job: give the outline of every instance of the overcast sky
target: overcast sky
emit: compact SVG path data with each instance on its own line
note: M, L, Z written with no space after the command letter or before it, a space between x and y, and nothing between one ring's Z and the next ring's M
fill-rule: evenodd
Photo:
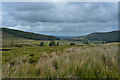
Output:
M2 17L2 26L5 27L31 32L41 33L43 34L61 36L79 36L88 34L94 32L106 32L116 30L118 29L118 3L116 2L75 2L4 2L2 5L3 14Z

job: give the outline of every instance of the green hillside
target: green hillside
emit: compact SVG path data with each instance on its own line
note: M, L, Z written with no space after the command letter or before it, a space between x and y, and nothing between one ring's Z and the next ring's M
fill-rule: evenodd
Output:
M30 32L26 32L18 30L11 29L5 28L0 28L0 32L2 32L2 39L27 39L40 40L59 40L59 38L52 36L51 36L40 34Z
M88 35L78 37L71 39L74 40L86 40L84 39L92 41L94 40L101 41L114 42L119 42L119 40L120 38L118 37L120 33L120 29L119 31L106 32L102 32L92 33Z

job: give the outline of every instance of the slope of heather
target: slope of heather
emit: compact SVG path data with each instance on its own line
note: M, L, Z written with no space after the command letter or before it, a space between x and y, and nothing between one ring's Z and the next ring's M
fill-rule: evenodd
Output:
M119 40L120 38L118 37L120 33L120 29L119 31L105 32L102 32L92 33L88 35L77 37L72 39L75 40L85 40L83 39L92 40L102 41L113 42L119 42Z
M21 39L19 38L23 39L27 39L40 40L59 40L59 38L52 36L51 36L40 34L30 32L26 32L18 30L11 29L5 28L0 28L0 30L2 33L2 38L5 39Z

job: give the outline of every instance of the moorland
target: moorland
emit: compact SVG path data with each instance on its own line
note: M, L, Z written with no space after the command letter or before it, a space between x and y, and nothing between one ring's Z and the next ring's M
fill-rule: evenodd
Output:
M1 33L2 33L1 37L2 39L1 43L2 49L1 47L2 60L2 64L1 62L2 68L2 76L5 78L119 78L120 71L119 64L119 39L118 37L119 31L115 31L103 33L93 33L88 35L72 38L62 40L58 37L53 36L49 35L38 34L29 32L25 32L18 30L9 29L5 28L1 28Z

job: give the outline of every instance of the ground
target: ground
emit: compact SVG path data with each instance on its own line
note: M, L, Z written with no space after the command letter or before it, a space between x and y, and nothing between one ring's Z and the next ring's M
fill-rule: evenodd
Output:
M118 78L120 73L119 65L118 60L118 43L109 43L107 44L86 44L88 45L82 44L70 46L68 45L53 46L53 47L46 46L42 47L36 46L16 47L9 47L10 51L3 51L2 54L2 63L3 77L12 78ZM33 43L38 44L39 42L40 41L36 42L32 41L30 42ZM48 42L49 41L45 42L48 43Z

